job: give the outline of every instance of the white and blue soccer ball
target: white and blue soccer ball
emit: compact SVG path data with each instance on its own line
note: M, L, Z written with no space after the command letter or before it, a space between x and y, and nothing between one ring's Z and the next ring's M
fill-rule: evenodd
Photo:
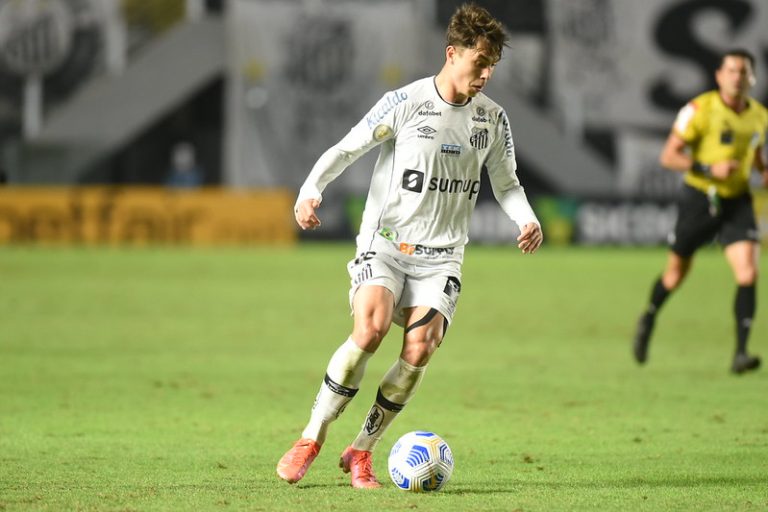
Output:
M441 437L434 433L425 431L414 431L403 435L394 445L390 452L388 462L389 475L396 486L404 490L416 492L426 492L437 491L444 487L450 478L454 467L453 455L448 445Z

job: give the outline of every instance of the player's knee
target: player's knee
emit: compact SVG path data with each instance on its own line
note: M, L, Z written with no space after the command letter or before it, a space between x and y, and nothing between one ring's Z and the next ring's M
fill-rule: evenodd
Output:
M390 327L382 322L367 321L355 326L353 337L357 343L367 348L372 348L375 350L386 335Z
M437 349L442 339L442 332L433 332L423 333L409 333L406 338L403 350L401 357L410 364L416 366L423 366L428 363L432 355Z
M737 269L735 273L735 277L738 285L743 286L750 286L755 284L757 280L758 272L756 267L748 266L743 268Z
M663 284L666 289L670 291L674 290L680 286L685 278L687 274L687 268L674 268L676 269L667 270L664 275L662 279Z

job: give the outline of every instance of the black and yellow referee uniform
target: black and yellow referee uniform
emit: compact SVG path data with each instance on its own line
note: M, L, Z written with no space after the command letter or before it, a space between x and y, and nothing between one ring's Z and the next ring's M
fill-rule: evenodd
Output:
M678 208L678 220L670 244L672 250L683 257L689 257L700 247L716 238L723 246L742 240L758 241L758 235L749 184L756 150L764 144L768 125L768 110L756 100L749 98L746 109L737 113L724 103L718 91L714 90L699 95L682 108L677 117L672 130L688 144L694 164L684 176L685 186L680 198ZM710 164L733 159L739 163L737 170L724 180L715 179L708 172Z

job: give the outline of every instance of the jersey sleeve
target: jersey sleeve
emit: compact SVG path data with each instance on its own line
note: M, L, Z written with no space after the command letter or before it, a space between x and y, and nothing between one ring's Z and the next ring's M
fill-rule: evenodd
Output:
M676 117L673 127L673 131L686 142L690 143L696 140L700 137L701 133L702 106L695 101L691 101L681 108Z
M509 123L506 113L502 110L495 128L496 132L486 165L494 195L504 211L518 226L521 230L526 224L533 223L540 224L531 207L516 172L517 168L513 140Z
M328 184L340 175L345 169L370 150L382 143L393 138L398 130L397 121L401 120L407 93L401 89L386 93L362 119L336 144L324 152L316 162L300 190L296 201L296 205L307 199L316 199L322 202L322 194Z

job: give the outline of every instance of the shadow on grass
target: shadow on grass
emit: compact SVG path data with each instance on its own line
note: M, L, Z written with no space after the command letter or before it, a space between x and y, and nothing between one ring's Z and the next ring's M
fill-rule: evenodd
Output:
M512 480L504 482L484 483L480 485L464 484L448 484L439 494L458 495L467 495L518 494L522 491L536 488L553 490L572 489L626 489L651 488L679 488L721 487L761 486L765 484L765 478L757 476L734 477L730 476L713 476L701 477L682 475L672 475L664 478L655 478L637 477L621 479L586 481L548 481ZM296 490L327 490L343 488L350 488L349 482L337 482L333 483L304 483L293 486ZM385 482L384 490L390 487ZM366 492L380 492L374 489Z
M685 488L731 486L756 485L765 485L765 477L753 476L736 477L730 476L711 476L699 477L687 475L671 475L667 477L637 477L621 479L586 481L555 482L549 481L520 481L515 483L520 487L533 486L551 488L577 487L584 488L621 488L664 487Z
M563 482L551 481L534 481L518 480L502 483L490 484L486 483L481 486L461 485L448 485L440 494L465 495L479 495L513 493L518 494L523 490L535 488L554 490L571 489L612 489L665 488L674 488L683 489L687 488L716 487L762 486L766 482L765 478L757 476L736 477L728 476L713 476L701 477L681 475L671 475L670 477L656 478L637 477L633 478L610 480L582 481L567 481Z

